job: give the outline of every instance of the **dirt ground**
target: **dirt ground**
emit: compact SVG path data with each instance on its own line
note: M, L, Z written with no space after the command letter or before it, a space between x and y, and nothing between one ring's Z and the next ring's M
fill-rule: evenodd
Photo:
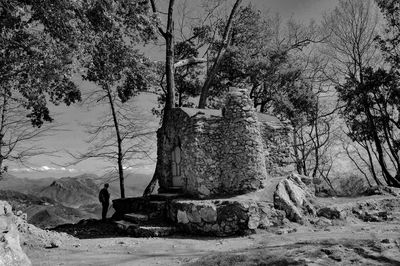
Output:
M90 229L85 223L83 228L87 234L81 239L57 233L61 242L54 246L41 247L30 244L29 238L24 240L27 244L21 245L34 265L146 265L225 265L229 266L240 265L400 265L400 197L374 196L357 198L333 198L321 199L326 205L337 206L362 206L366 212L385 211L385 220L370 222L370 216L362 216L367 219L362 220L351 214L344 219L328 220L324 218L317 223L305 225L291 223L279 228L272 228L268 231L259 229L256 234L241 237L221 238L212 238L181 236L162 238L146 238L112 237L106 232L110 227L97 227L97 232L102 231L102 236L95 232L98 238L92 238L91 232L96 230Z
M74 239L60 245L60 247L47 249L27 248L26 252L34 265L177 265L321 265L400 265L400 223L357 223L353 223L345 226L337 225L318 229L300 226L291 231L295 232L279 234L262 231L250 236L230 238L186 238L182 237L164 238L116 238Z

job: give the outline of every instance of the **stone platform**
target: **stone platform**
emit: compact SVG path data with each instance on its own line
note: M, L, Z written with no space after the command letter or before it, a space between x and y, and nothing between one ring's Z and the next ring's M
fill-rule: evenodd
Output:
M157 194L147 197L143 197L119 199L113 201L113 205L116 211L114 219L119 221L120 227L126 229L128 235L139 236L136 229L145 226L155 228L169 226L174 229L167 231L171 233L177 233L212 236L225 236L240 235L252 233L255 229L281 225L285 217L285 212L274 209L272 197L268 187L275 187L278 180L265 189L233 197L219 198L203 200L199 199L190 199L178 194ZM169 234L161 234L165 236Z
M295 174L284 177L272 178L263 184L263 189L240 195L228 197L218 197L210 199L194 199L180 194L162 193L145 197L120 199L113 201L116 212L115 217L121 220L129 221L138 226L152 226L169 225L175 229L170 232L179 232L188 234L214 236L227 236L248 234L259 228L267 229L271 227L281 226L289 221L304 224L309 223L309 217L315 217L320 207L314 195L314 182L312 178Z

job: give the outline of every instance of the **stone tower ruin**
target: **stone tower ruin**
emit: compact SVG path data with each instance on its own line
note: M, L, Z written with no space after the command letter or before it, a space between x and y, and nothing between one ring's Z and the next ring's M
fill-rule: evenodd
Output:
M158 158L162 171L162 175L159 180L160 192L165 192L173 188L180 188L185 194L201 198L211 198L224 195L237 195L261 189L270 172L274 172L272 168L285 168L289 163L289 140L287 127L276 118L262 114L256 112L246 90L242 89L231 89L227 96L223 110L219 110L184 108L174 108L171 113L164 129L158 132L158 145L162 145ZM277 149L277 145L273 140L279 140L281 149ZM279 160L271 158L279 153ZM279 138L274 137L277 133Z

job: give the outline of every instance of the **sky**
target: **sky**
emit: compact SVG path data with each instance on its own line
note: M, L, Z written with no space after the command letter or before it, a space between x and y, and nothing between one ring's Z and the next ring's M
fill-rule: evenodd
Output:
M269 11L273 13L277 12L282 15L282 17L286 18L291 16L304 22L308 22L310 19L318 20L317 21L321 19L324 12L331 10L338 4L338 0L250 0L251 3L258 8L263 12Z
M74 153L83 152L87 149L88 145L87 141L89 137L85 132L85 128L84 124L97 119L102 116L107 109L103 106L98 106L89 110L86 106L74 105L69 107L61 106L50 106L50 110L54 115L55 120L62 124L63 131L39 141L35 144L53 152L51 155L46 154L32 158L28 166L9 164L9 172L13 175L19 177L39 178L44 177L55 177L74 176L86 173L93 173L98 175L102 175L112 167L109 163L99 160L90 160L82 162L76 165L68 165L74 160L65 151ZM284 20L291 17L306 24L312 19L318 21L322 18L323 13L332 9L337 5L338 0L248 0L243 2L243 5L250 3L264 14L270 13L279 13ZM158 123L158 119L152 115L151 110L157 103L156 95L145 93L136 97L133 103L148 120L151 127L156 129ZM143 160L135 162L136 167L132 167L126 170L135 173L146 174L150 175L154 172L155 149L152 154L153 160ZM161 48L156 46L149 46L142 49L152 60L162 60L163 56ZM93 84L77 79L76 83L83 90L89 90L93 88ZM167 0L159 0L155 2L160 4L161 8L166 6ZM199 3L199 0L188 0L189 5L195 3ZM191 12L196 12L195 7Z

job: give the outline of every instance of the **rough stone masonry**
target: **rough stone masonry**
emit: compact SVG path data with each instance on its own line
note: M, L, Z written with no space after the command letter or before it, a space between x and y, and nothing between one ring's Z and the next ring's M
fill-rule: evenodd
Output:
M171 166L174 162L172 153L179 148L179 174L183 181L182 189L186 194L201 198L211 198L226 195L237 195L261 189L268 175L268 169L275 175L283 175L291 171L286 169L290 164L289 142L288 128L276 118L262 114L256 112L246 89L232 89L226 98L225 107L221 110L206 110L186 108L174 108L164 128L158 131L159 159L161 163L162 173L160 180L160 191L168 191L168 188L173 186L173 172Z

